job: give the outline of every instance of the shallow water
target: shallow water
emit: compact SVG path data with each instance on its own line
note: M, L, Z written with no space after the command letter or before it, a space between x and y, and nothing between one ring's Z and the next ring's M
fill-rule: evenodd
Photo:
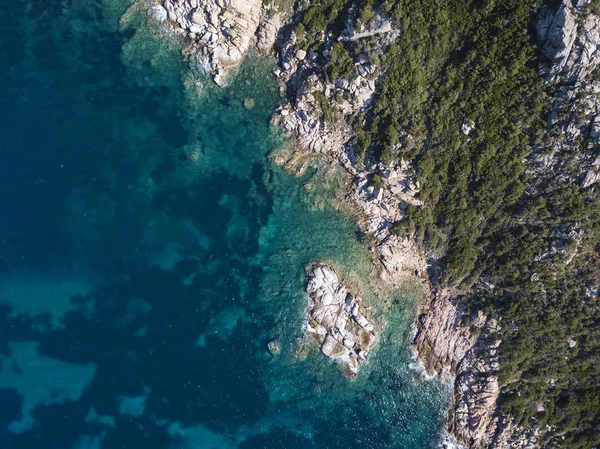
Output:
M271 165L268 155L287 144L268 120L279 101L278 86L269 73L272 62L250 57L226 88L218 89L180 58L178 39L160 36L159 26L142 11L119 20L130 4L124 0L20 1L7 3L0 18L0 119L2 163L0 167L0 400L0 447L13 448L359 448L424 448L437 446L448 399L448 388L436 381L423 382L410 366L407 338L415 303L409 292L396 291L379 296L369 253L352 221L333 207L343 180L325 167L314 168L300 180ZM320 260L328 260L372 306L372 314L387 323L380 345L355 381L347 380L332 363L313 350L304 362L295 357L306 299L302 289L306 266ZM283 353L272 358L265 349L268 341L280 338ZM394 304L384 314L380 310L384 300ZM254 99L254 108L244 107L247 98Z

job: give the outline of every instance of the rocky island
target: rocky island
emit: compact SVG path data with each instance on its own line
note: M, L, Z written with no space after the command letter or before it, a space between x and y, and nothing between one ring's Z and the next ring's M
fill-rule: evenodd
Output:
M307 277L306 290L309 296L309 302L306 322L304 328L305 333L313 337L323 354L330 358L342 361L351 376L358 374L360 366L366 361L369 351L377 342L378 334L371 320L368 319L362 305L362 299L350 293L331 267L319 264L310 269Z

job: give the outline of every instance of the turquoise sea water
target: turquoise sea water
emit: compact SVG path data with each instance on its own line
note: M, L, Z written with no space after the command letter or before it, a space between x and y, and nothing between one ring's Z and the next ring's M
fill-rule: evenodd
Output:
M353 222L332 207L341 179L324 166L297 180L270 163L269 155L287 144L268 120L280 100L278 86L269 73L273 62L250 57L224 90L214 86L181 59L177 40L157 36L158 26L141 11L119 20L130 4L123 0L19 0L5 4L0 19L0 282L0 448L428 448L437 446L448 399L447 387L435 381L423 381L410 366L407 338L415 303L409 292L379 293L368 252ZM295 357L306 299L302 289L306 265L323 259L331 262L371 304L392 304L385 313L372 312L387 323L380 345L355 381L348 381L331 362L313 350L304 361ZM278 337L283 351L277 358L268 355L266 344ZM253 109L243 107L247 98L255 100Z

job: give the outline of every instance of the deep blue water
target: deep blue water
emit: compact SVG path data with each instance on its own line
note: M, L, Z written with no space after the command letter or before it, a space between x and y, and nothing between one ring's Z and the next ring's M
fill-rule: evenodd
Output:
M141 10L119 20L130 4L127 0L16 0L3 5L0 26L0 448L385 448L424 448L437 446L448 396L446 387L435 381L423 382L411 367L406 339L415 304L408 292L396 291L382 295L375 283L368 252L352 222L332 206L342 182L325 168L314 169L302 179L293 178L271 164L268 155L286 144L268 121L279 100L278 87L269 73L272 62L250 57L225 89L218 89L181 58L177 41L158 35L158 25ZM330 260L367 300L394 303L380 318L388 321L380 346L355 382L348 381L332 363L313 350L305 361L295 357L306 299L302 289L305 266L319 260ZM266 350L267 342L279 337L283 354L273 359ZM244 108L246 98L254 99L254 108Z

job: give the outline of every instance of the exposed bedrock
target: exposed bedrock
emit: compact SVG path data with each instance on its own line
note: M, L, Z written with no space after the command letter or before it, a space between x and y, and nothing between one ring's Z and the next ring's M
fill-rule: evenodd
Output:
M448 428L460 442L476 448L481 448L493 446L498 447L496 435L499 427L496 412L500 388L497 375L499 368L497 349L501 342L499 338L500 326L496 320L487 317L482 313L472 316L467 315L465 311L453 304L448 295L438 294L429 302L428 307L417 321L417 332L413 346L428 373L438 372L451 377L454 382L454 403L448 418ZM513 447L528 447L517 445Z
M262 0L160 0L162 7L166 10L168 20L176 27L180 28L189 37L189 44L184 49L184 53L197 57L208 72L212 73L216 83L222 85L225 81L225 70L240 63L248 51L255 45L263 54L271 51L282 22L282 16L263 4Z
M333 269L325 265L317 265L310 270L307 277L306 290L309 296L309 302L305 331L314 337L319 345L322 353L328 357L341 361L348 368L350 375L356 375L367 358L369 350L377 343L378 334L372 322L367 316L362 306L362 299L350 293Z

